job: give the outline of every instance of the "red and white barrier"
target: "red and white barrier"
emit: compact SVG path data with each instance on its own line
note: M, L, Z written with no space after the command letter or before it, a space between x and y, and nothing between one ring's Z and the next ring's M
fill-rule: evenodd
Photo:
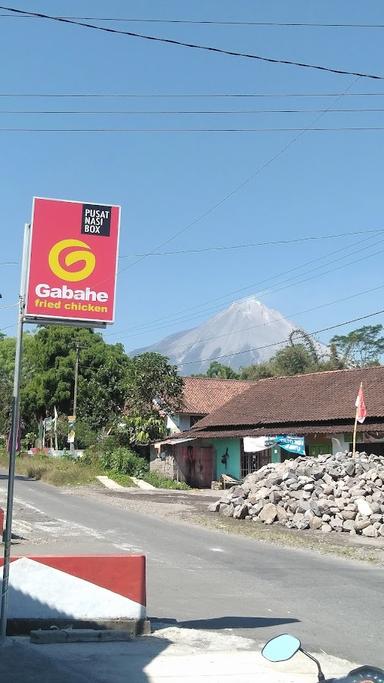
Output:
M45 556L12 558L10 568L8 614L9 620L22 620L54 622L64 620L80 622L103 622L133 620L146 620L146 593L145 556L131 555L93 556Z

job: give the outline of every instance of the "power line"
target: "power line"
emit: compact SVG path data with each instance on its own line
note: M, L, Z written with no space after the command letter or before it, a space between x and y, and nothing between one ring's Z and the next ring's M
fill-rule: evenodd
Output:
M320 266L322 268L352 255L373 247L376 248L383 240L379 241L357 250L353 249L349 255L345 252L356 246L354 245L339 248L319 257L316 257L287 270L283 273L272 275L257 282L250 283L245 286L229 291L224 295L222 295L193 306L187 309L180 310L170 315L161 317L153 320L149 323L136 326L129 329L139 329L141 334L162 327L177 323L190 321L192 317L201 317L202 314L207 313L217 309L217 304L225 302L229 298L233 299L233 295L239 294L251 289L257 288L274 280L279 280L271 289L284 283L300 284L295 282L298 276L290 277L285 280L281 280L282 276L300 271L300 277L305 274L303 268L311 266L309 273L318 268L312 268L314 264L336 254L343 252L343 256L339 259L328 260ZM117 332L109 333L109 336L114 336L123 332ZM364 258L368 258L377 255L377 250L372 254ZM185 313L198 310L192 316ZM313 277L320 277L330 271L325 272ZM264 289L256 293L265 293L269 291ZM345 265L351 265L355 263L354 261ZM339 268L332 268L332 272ZM367 239L373 239L373 235ZM213 308L211 304L216 304Z
M384 80L384 76L382 75L340 69L290 60L269 57L204 45L155 36L103 26L99 26L81 21L40 13L27 11L5 6L0 6L0 9L12 13L31 16L42 19L79 26L80 27L108 33L138 38L144 40L193 49L202 51L206 51L229 56L250 59L267 63L292 66L342 75L347 75L374 80Z
M19 306L19 302L16 302L16 303L8 305L2 306L0 306L0 310L6 310L14 308L18 306Z
M249 348L249 349L229 354L224 354L214 357L202 359L198 359L198 363L209 362L223 358L226 358L264 349L283 345L290 342L289 338L280 341L258 347ZM384 313L384 309L362 316L358 317L333 325L317 330L307 333L313 336L328 331L372 317ZM197 361L188 361L177 364L179 368L188 365L195 364Z
M284 144L279 150L263 163L249 176L242 181L223 197L197 216L191 221L178 230L169 237L158 244L154 249L159 249L168 244L182 234L213 213L218 208L222 206L241 190L245 187L274 162L278 159L295 143L308 131L305 128L295 135ZM359 80L359 77L355 77L348 85L342 94L338 96L334 102L334 106L341 100L345 93L348 93ZM141 262L147 257L141 256L134 261L123 268L119 268L118 275ZM325 116L327 112L331 110L331 106L326 112L322 112L313 119L312 126ZM103 279L98 285L102 284L107 279Z
M95 93L8 93L0 92L0 97L11 98L11 97L20 98L122 98L151 99L166 98L170 99L191 98L196 98L200 99L209 98L312 98L357 97L384 97L384 92L371 92L349 93L347 92L337 93L140 93L128 93L126 92L114 93L101 92Z
M197 254L214 251L220 251L242 249L270 246L288 245L310 241L319 241L327 239L333 239L370 234L371 233L375 234L383 232L384 228L376 228L378 229L365 230L334 234L307 236L284 240L267 241L259 242L230 245L222 245L191 249L185 249L161 252L150 252L127 255L120 256L119 260L135 257L163 256L189 254Z
M290 274L319 262L341 252L346 256L351 255L344 253L352 247L345 248L344 246L326 254L299 264L289 269L284 272L269 276L259 281L253 282L241 287L228 291L223 295L218 296L188 308L184 308L169 315L154 319L150 322L135 327L134 329L141 329L141 331L148 331L148 325L157 329L159 327L159 323L166 322L167 325L191 319L191 316L185 313L196 311L195 317L199 317L204 313L212 311L212 304L215 304L213 310L216 310L218 304L223 304L229 299L233 299L233 296L241 294L248 290L258 288L265 284L275 280L281 280L282 276ZM330 263L328 261L322 265L325 267Z
M294 278L290 278L267 289L256 292L256 295L265 295L279 291L288 289L290 287L302 284L317 278L347 267L354 264L368 259L374 257L383 252L383 250L380 250L366 256L361 257L344 264L342 264L334 268L329 269L315 275L311 275L308 277L300 279ZM189 321L191 317L183 318L169 322L161 326L167 326L172 323L172 324ZM324 267L325 263L323 266L319 266L313 269L314 271ZM139 333L147 332L152 330L147 328ZM333 263L334 263L341 259L334 259ZM200 312L197 316L198 317L202 316ZM155 326L154 329L158 329L159 326ZM373 247L377 245L369 245ZM247 287L243 289L249 289Z
M39 128L13 127L4 127L0 128L0 132L46 133L149 133L224 133L228 134L235 133L256 133L289 132L364 132L371 131L376 132L383 131L384 127L379 126L371 127L362 126L348 127L342 127L300 128L296 127L266 128L110 128L106 127L96 128Z
M82 16L64 15L56 17L59 19L82 21L124 22L129 23L140 23L200 25L247 26L270 27L305 28L345 28L380 29L384 28L383 24L342 23L301 22L251 21L253 20L215 20L173 19L118 17ZM6 13L1 13L0 17L21 18L41 18L31 13L23 15L17 15Z
M287 314L285 317L288 319L292 319L321 309L333 305L351 300L363 295L377 291L384 288L384 284L379 286L355 293L346 297L334 300L306 309ZM189 348L195 347L204 342L225 338L251 330L267 327L281 321L281 315L280 317L271 319L267 322L238 329L233 330L225 333L208 337L199 337ZM138 336L142 334L142 332L138 332L130 335L125 335L125 338L128 338ZM121 332L116 334L123 334Z
M296 108L294 109L272 109L230 110L87 110L0 110L0 115L172 115L239 115L278 114L325 113L329 111L328 109L310 109ZM331 113L380 113L384 112L384 108L333 108Z
M297 316L301 316L307 313L319 310L337 303L343 303L363 295L377 291L384 288L384 284L376 287L356 293L352 295L318 305L302 311L291 313L286 316L288 318L293 318ZM277 322L281 322L281 317L275 318L265 323L251 326L238 330L234 330L231 332L206 338L200 338L195 342L195 346L200 343L227 337L254 329L265 327L272 325Z

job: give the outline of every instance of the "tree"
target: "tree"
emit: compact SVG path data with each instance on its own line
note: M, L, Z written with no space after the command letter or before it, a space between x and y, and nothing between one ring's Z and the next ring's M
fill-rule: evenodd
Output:
M315 342L311 335L299 328L292 330L289 336L289 340L291 344L291 346L300 345L304 347L308 353L312 360L314 367L318 366L320 362L318 350L316 346Z
M239 374L234 371L231 367L220 363L216 361L212 361L208 369L207 368L206 376L211 378L232 379L239 379Z
M295 375L318 370L318 366L314 362L312 355L304 345L301 344L297 344L292 346L287 346L277 352L271 361L271 364L274 376Z
M240 375L240 379L245 380L257 380L272 377L274 373L271 361L267 361L265 362L248 366L241 369Z
M334 353L338 360L346 367L362 367L376 365L380 363L380 358L384 352L384 336L378 336L382 333L383 327L381 324L364 326L350 332L346 335L336 335L331 340L334 349Z
M175 412L180 406L183 387L183 380L178 374L176 366L171 364L167 358L158 353L152 352L147 352L131 358L128 370L126 397L126 411L131 415L152 416L155 410L157 416L159 409L165 413Z
M117 420L117 427L115 431L119 445L126 446L135 446L133 447L146 446L151 442L165 437L167 432L165 420L158 413L146 417L125 415Z
M269 360L259 364L250 366L242 369L240 377L243 379L256 380L270 377L292 375L316 371L320 370L320 364L315 362L312 352L307 347L302 344L291 344L276 352L276 354Z
M12 377L15 349L15 344L11 343L2 336L0 342L0 434L5 435L8 433L9 425L12 389Z
M178 375L176 366L170 364L167 358L155 352L146 352L131 359L128 374L125 409L123 418L117 421L117 431L120 435L120 440L126 438L131 445L140 446L147 444L151 441L164 437L166 432L165 422L164 418L166 414L176 412L180 407L182 398L183 384L182 378Z
M128 368L130 361L121 344L108 345L100 335L88 329L59 326L41 327L34 335L26 334L24 340L21 395L21 417L24 430L35 431L40 420L48 414L52 416L54 406L60 414L72 415L73 407L74 373L76 353L76 342L80 344L80 354L77 416L86 422L91 429L99 430L110 423L116 413L122 410L125 400ZM2 347L6 362L8 375L13 373L15 340L11 338L0 340L0 355Z

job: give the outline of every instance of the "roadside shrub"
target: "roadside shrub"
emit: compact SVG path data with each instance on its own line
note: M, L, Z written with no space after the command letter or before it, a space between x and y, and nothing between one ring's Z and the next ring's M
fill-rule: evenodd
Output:
M148 465L146 461L130 449L120 447L100 454L100 462L103 468L107 470L112 470L119 473L142 478L145 473L148 469Z
M190 490L190 486L184 482L177 482L173 480L164 477L155 472L146 472L142 478L148 483L151 484L157 488L171 489L178 490Z
M92 446L87 448L81 458L79 458L78 462L83 465L90 465L98 468L102 467L101 458L101 453L97 446Z
M47 467L43 466L45 465L40 465L31 463L30 465L27 465L26 470L25 472L27 477L32 479L39 480L40 480L47 471Z

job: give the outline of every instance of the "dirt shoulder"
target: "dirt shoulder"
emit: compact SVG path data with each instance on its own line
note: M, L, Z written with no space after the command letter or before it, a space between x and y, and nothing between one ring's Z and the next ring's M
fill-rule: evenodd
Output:
M239 520L224 517L208 511L209 503L218 499L220 493L209 491L145 491L141 490L113 491L92 486L67 489L67 493L88 496L118 507L124 510L130 510L155 517L160 517L180 523L194 524L219 532L245 536L263 542L276 544L291 548L314 551L323 554L331 554L384 566L384 539L373 539L336 532L328 534L310 530L300 531L276 525L268 526L259 521Z

